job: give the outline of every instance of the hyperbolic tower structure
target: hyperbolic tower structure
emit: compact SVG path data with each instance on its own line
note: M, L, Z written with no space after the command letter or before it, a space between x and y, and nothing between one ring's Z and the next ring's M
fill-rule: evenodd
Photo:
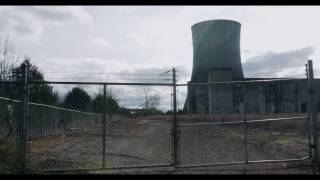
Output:
M192 73L191 82L208 82L208 73L211 69L215 69L226 68L232 69L232 79L240 79L244 78L243 73L241 62L240 51L240 30L241 24L238 22L230 20L209 20L194 24L191 28L192 29L193 49L193 68Z
M244 78L241 61L240 52L240 32L241 24L238 22L230 20L209 20L194 24L191 28L192 32L193 46L193 66L191 80L189 83L204 83L218 81L225 81L240 80ZM233 102L234 96L232 92L232 87L215 85L216 86L210 85L210 87L188 86L188 93L185 105L184 110L190 113L213 114L232 113L233 109Z

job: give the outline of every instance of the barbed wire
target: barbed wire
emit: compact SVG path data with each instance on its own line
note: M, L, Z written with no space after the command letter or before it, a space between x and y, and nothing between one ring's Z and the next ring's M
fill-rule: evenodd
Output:
M148 75L152 76L167 75L165 72L164 72L160 73L136 73L118 72L90 72L86 71L70 70L66 70L62 69L58 70L54 70L46 68L43 69L47 69L50 71L42 71L42 72L50 74L103 74L112 75L129 76L148 76ZM166 71L166 72L170 72L171 71ZM169 75L171 74L167 74Z

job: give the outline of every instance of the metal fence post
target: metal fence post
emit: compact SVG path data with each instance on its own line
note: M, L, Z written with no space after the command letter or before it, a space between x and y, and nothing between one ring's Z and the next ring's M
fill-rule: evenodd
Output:
M19 153L18 157L21 164L21 172L24 173L26 172L26 165L28 146L28 117L29 115L28 102L28 62L27 60L21 65L22 80L21 85L22 101L22 110L22 116L20 121L18 124L18 143Z
M105 158L106 154L105 155L106 147L106 84L104 84L103 95L104 99L103 97L103 124L102 128L103 128L102 142L103 140L102 145L102 158L103 156L102 168L105 168L106 162L105 163L106 159L106 156Z
M57 114L57 110L55 110L53 111L54 115L53 119L54 121L54 129L53 132L54 130L54 135L56 135L56 127L57 123L56 122Z
M43 111L44 107L42 107L41 110L41 117L40 121L41 125L41 136L43 136L43 127L44 113L44 109Z
M247 146L248 148L247 133L248 125L246 117L245 100L245 83L243 86L243 101L240 105L241 107L241 111L242 117L244 128L244 151L245 163L248 163L248 153Z
M174 67L173 69L173 104L173 164L175 169L178 168L179 158L178 159L179 154L178 147L179 140L178 131L178 127L177 112L176 91L176 71Z
M309 76L307 83L308 81L308 102L309 100L308 106L310 122L311 128L310 126L311 136L311 140L312 154L312 158L315 163L320 164L319 159L318 141L317 124L317 116L315 99L316 97L316 92L313 79L314 79L313 68L312 60L308 60L308 78Z
M308 148L309 146L308 151L308 153L311 158L312 156L312 150L311 135L311 130L312 124L311 126L310 112L308 108ZM305 64L306 68L306 79L308 82L309 77L308 66L308 64ZM309 102L309 97L310 98L308 94L308 100ZM307 93L309 89L307 87ZM307 103L309 104L311 103Z

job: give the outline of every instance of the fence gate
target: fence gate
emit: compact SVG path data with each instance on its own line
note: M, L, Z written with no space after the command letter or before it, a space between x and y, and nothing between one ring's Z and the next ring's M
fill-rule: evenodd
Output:
M79 83L66 83L49 84L60 90L60 94L65 94L64 104L55 104L50 102L47 104L33 103L29 102L29 139L28 164L34 168L52 172L63 170L115 169L124 168L155 167L172 166L172 132L173 122L172 113L166 114L157 109L165 107L170 107L170 95L172 84L154 84L142 83L140 84L120 83L116 85L111 84ZM77 94L76 99L69 93ZM82 92L84 91L88 92L89 96ZM172 112L169 108L166 112Z
M179 143L179 167L194 167L224 165L254 163L275 162L298 161L309 159L311 155L310 146L309 115L306 113L283 113L275 111L282 105L277 103L277 98L288 98L285 93L280 96L270 93L274 92L274 87L283 88L291 88L292 85L291 80L272 80L268 81L232 82L228 84L219 82L209 83L191 83L178 85L179 92L184 89L188 89L188 96L184 106L190 114L182 115L178 115ZM206 99L211 101L208 105ZM203 115L211 113L215 115Z
M74 170L90 170L159 167L170 167L177 168L208 166L254 163L298 161L312 158L314 162L319 162L317 144L318 131L316 106L313 100L320 88L312 83L312 76L306 81L301 79L295 88L291 82L297 79L280 79L180 84L176 84L174 68L172 83L105 83L83 82L1 82L0 111L1 137L5 137L9 150L17 154L26 167L36 171L47 172ZM308 113L287 113L283 103L293 103L285 100L290 99L290 93L283 93L279 89L292 90L301 86L308 86L307 91L299 96L308 96ZM45 85L57 91L64 99L58 99L50 95L34 96L36 87ZM181 96L188 91L186 101ZM299 104L291 104L298 109ZM6 90L14 88L17 92Z

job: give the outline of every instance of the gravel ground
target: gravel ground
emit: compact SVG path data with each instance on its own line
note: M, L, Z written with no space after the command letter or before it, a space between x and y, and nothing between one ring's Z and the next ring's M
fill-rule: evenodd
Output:
M170 164L171 160L171 123L166 117L163 119L159 118L129 119L125 121L119 121L112 123L110 127L107 131L106 146L106 167L130 166L164 164ZM82 131L78 130L73 132L57 136L45 137L31 140L30 159L30 163L33 167L41 170L56 169L68 169L97 168L101 167L102 161L102 134L101 130L90 130ZM219 126L183 127L179 128L180 136L180 165L191 165L233 162L236 161L244 161L245 154L244 137L244 125L225 125ZM248 160L294 159L308 156L308 136L307 131L302 129L299 125L294 128L273 128L276 127L288 127L293 122L284 122L277 125L266 124L248 127ZM90 171L90 173L123 173L190 174L290 174L312 174L316 172L308 159L298 163L275 163L255 164L231 166L223 166L207 168L179 169L174 171L170 168L161 168L122 170Z

